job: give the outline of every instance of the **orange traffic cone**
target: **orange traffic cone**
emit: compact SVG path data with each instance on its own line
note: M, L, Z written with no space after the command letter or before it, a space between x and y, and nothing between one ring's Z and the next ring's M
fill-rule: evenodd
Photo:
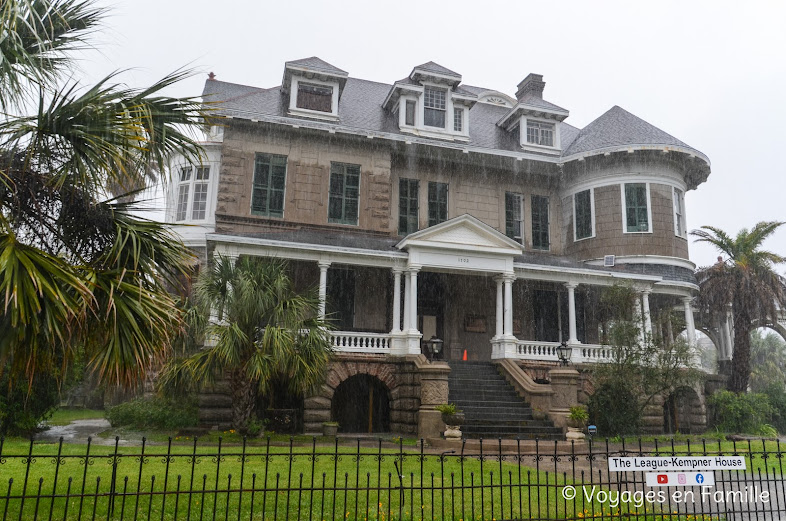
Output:
M468 350L464 349L463 356L462 360L465 361L467 361L468 360L467 355L467 351Z

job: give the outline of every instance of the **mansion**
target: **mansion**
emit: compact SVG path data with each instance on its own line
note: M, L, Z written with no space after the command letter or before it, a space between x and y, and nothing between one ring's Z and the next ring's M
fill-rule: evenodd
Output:
M319 286L321 309L336 324L333 336L337 356L322 392L304 400L303 429L313 433L324 420L337 420L350 431L436 434L443 428L433 407L451 399L450 373L455 364L494 363L524 400L547 411L556 426L564 425L566 407L582 397L575 370L556 370L557 346L566 341L573 365L601 363L610 357L600 297L603 288L624 282L639 292L636 304L645 334L672 338L685 329L689 342L696 342L691 301L698 289L688 254L685 194L707 180L711 163L703 153L616 105L581 129L567 123L570 111L544 99L544 77L529 73L510 95L491 88L462 84L462 75L430 61L408 71L390 71L403 79L382 83L350 77L349 73L316 57L284 63L281 85L264 89L220 81L211 73L202 96L223 118L204 141L205 161L194 165L172 157L166 216L181 236L204 260L215 254L273 256L288 259L297 287ZM355 416L338 397L359 392L369 396ZM679 309L679 325L658 318Z

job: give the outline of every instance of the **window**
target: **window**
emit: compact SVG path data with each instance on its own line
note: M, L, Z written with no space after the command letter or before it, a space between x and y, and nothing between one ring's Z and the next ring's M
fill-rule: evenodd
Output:
M399 234L405 236L418 230L418 180L414 179L405 179L403 178L399 180Z
M360 166L342 163L331 163L330 186L328 217L328 221L332 223L358 225L358 210Z
M433 226L447 220L448 206L448 183L429 182L428 189L428 225Z
M531 120L527 120L527 127L526 131L527 137L527 143L551 147L554 146L554 138L555 126L554 124Z
M648 188L646 183L626 183L624 187L625 211L625 232L649 232Z
M544 250L549 250L550 246L549 227L549 198L545 196L532 195L531 200L532 226L532 245L533 249Z
M178 191L178 196L176 214L176 221L182 221L186 219L188 207L190 185L193 168L190 165L185 167L181 167L180 180Z
M252 191L251 214L256 215L283 218L284 196L286 177L287 156L266 154L256 154Z
M201 220L205 219L206 215L208 184L210 169L209 167L197 167L195 178L192 209L192 220Z
M675 231L676 236L686 237L686 222L684 208L684 193L681 189L674 188L673 191L674 211Z
M406 100L405 107L405 125L415 126L415 118L416 102L412 100Z
M463 116L464 110L461 108L454 108L454 132L461 132L463 127Z
M179 184L178 188L175 221L183 221L189 218L189 207L191 211L190 214L192 220L205 220L207 212L207 203L209 184L210 166L202 166L196 167L189 165L180 168Z
M297 95L296 106L298 108L324 112L332 112L333 87L329 86L319 85L299 82Z
M505 232L508 237L520 243L523 243L522 224L522 209L523 203L521 194L505 192Z
M575 239L578 240L587 238L593 236L593 207L592 194L590 189L576 193L574 196L574 221Z
M446 92L445 90L426 87L424 91L424 125L434 127L445 128L446 116Z

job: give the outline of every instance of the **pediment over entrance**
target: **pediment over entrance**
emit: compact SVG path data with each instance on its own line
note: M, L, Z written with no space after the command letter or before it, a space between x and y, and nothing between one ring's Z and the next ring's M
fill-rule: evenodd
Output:
M465 214L460 216L409 235L395 246L399 249L410 251L414 249L446 249L470 252L487 253L509 256L522 254L522 246L518 243L474 217Z

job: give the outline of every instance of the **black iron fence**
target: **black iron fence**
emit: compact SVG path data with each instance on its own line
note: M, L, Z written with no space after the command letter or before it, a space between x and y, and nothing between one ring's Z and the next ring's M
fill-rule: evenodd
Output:
M425 520L606 519L635 518L651 520L758 519L786 519L786 485L783 478L783 452L778 441L720 442L657 442L613 443L606 441L579 443L510 440L462 441L450 449L432 449L421 443L415 446L360 439L323 444L317 442L278 444L221 443L201 444L195 439L124 447L117 439L113 446L97 446L88 439L86 444L48 444L0 439L0 517L5 520L230 520ZM609 472L609 458L656 455L673 457L694 456L743 456L746 469L705 471L707 486L647 487L644 470Z

